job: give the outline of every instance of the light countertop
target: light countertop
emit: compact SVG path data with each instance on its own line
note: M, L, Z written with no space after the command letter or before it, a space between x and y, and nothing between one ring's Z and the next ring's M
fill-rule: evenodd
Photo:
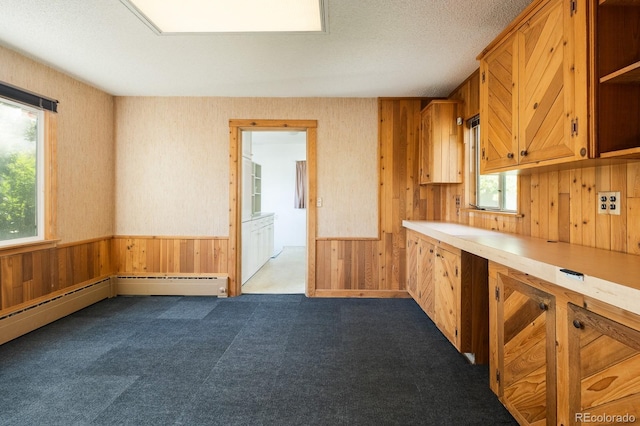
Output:
M427 221L403 221L403 226L463 250L550 282L560 286L635 313L640 315L640 256L560 242L550 242L544 239L492 231L454 223ZM582 274L583 280L576 279L573 275L562 272L561 269L567 269Z

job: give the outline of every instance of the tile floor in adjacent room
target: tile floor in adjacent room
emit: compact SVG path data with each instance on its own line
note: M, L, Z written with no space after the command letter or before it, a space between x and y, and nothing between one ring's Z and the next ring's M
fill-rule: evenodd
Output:
M276 256L272 258L252 277L242 286L242 293L249 294L305 294L306 247L287 246Z

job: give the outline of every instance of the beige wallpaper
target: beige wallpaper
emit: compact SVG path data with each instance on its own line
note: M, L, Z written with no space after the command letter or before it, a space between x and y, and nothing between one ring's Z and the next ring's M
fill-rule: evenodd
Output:
M228 236L229 119L313 119L318 121L318 195L323 198L323 207L318 209L318 237L378 237L378 195L377 100L372 98L162 98L116 97L116 206L116 235Z
M51 68L36 62L6 48L0 46L0 81L59 100L58 128L58 236L65 243L112 235L115 214L114 201L114 188L115 174L113 145L114 135L113 97Z

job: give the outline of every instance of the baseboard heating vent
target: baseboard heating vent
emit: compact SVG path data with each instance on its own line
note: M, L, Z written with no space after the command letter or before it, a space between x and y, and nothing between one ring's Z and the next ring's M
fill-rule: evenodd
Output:
M128 275L117 276L116 281L116 293L119 295L160 295L183 296L208 296L227 297L228 281L228 275L216 274L218 275L190 275L184 276L160 275L156 276Z
M93 283L64 292L59 293L55 296L0 316L0 345L39 328L104 299L112 296L112 288L111 278L107 277Z

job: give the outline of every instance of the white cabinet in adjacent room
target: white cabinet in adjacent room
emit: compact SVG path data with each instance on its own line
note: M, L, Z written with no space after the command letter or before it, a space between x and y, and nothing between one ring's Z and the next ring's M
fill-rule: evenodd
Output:
M256 217L242 223L242 282L243 284L263 266L267 263L273 254L274 250L274 216L271 212Z

